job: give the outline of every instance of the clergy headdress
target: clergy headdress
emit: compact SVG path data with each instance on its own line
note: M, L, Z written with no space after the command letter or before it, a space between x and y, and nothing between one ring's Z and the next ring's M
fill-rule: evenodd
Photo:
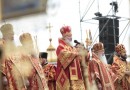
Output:
M117 44L119 45L115 46L115 50L117 54L121 55L123 53L121 52L126 52L125 46L122 44Z
M63 37L67 36L71 36L72 35L71 32L71 27L69 26L65 26L61 27L60 31Z
M12 24L6 24L2 25L0 29L3 35L10 34L8 33L13 34L14 34L13 28Z
M23 33L22 36L21 34L19 38L21 43L23 44L25 42L32 42L33 41L30 33Z
M47 59L47 57L48 53L44 52L40 52L39 54L39 58L43 58Z
M93 51L96 52L100 51L104 51L104 47L103 43L100 42L93 45Z

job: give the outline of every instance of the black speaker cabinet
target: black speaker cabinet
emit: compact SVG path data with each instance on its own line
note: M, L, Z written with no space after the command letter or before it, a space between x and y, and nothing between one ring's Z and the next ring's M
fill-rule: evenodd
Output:
M113 62L112 57L113 59L112 54L113 53L115 49L115 46L118 42L119 44L119 20L115 19L107 18L101 18L103 19L99 19L99 41L103 43L104 45L106 57L108 61L109 65L110 64Z

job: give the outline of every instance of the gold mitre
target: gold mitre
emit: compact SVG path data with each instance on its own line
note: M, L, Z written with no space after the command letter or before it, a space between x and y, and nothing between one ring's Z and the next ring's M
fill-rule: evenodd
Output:
M12 24L6 24L2 25L0 29L3 35L5 35L9 33L13 33L12 34L14 33Z
M125 46L122 44L117 44L119 45L115 46L115 51L119 54L123 53L121 52L126 52Z
M104 51L104 47L103 43L100 42L93 45L93 51L96 52L100 51Z
M23 33L22 36L21 34L19 38L21 43L25 42L32 41L32 37L30 33Z

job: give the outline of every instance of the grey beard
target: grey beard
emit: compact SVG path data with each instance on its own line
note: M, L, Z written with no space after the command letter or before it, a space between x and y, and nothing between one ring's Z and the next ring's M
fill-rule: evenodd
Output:
M105 55L100 55L99 58L104 64L107 64L107 60Z

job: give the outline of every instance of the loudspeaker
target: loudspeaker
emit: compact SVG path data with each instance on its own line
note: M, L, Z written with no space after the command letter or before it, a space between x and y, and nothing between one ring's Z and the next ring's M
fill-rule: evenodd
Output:
M112 61L112 57L111 57L115 50L115 46L118 42L119 44L119 20L115 19L107 18L101 18L103 19L99 19L99 41L103 43L104 44L105 52L107 60L109 60L108 63L111 64L112 64L113 60Z

